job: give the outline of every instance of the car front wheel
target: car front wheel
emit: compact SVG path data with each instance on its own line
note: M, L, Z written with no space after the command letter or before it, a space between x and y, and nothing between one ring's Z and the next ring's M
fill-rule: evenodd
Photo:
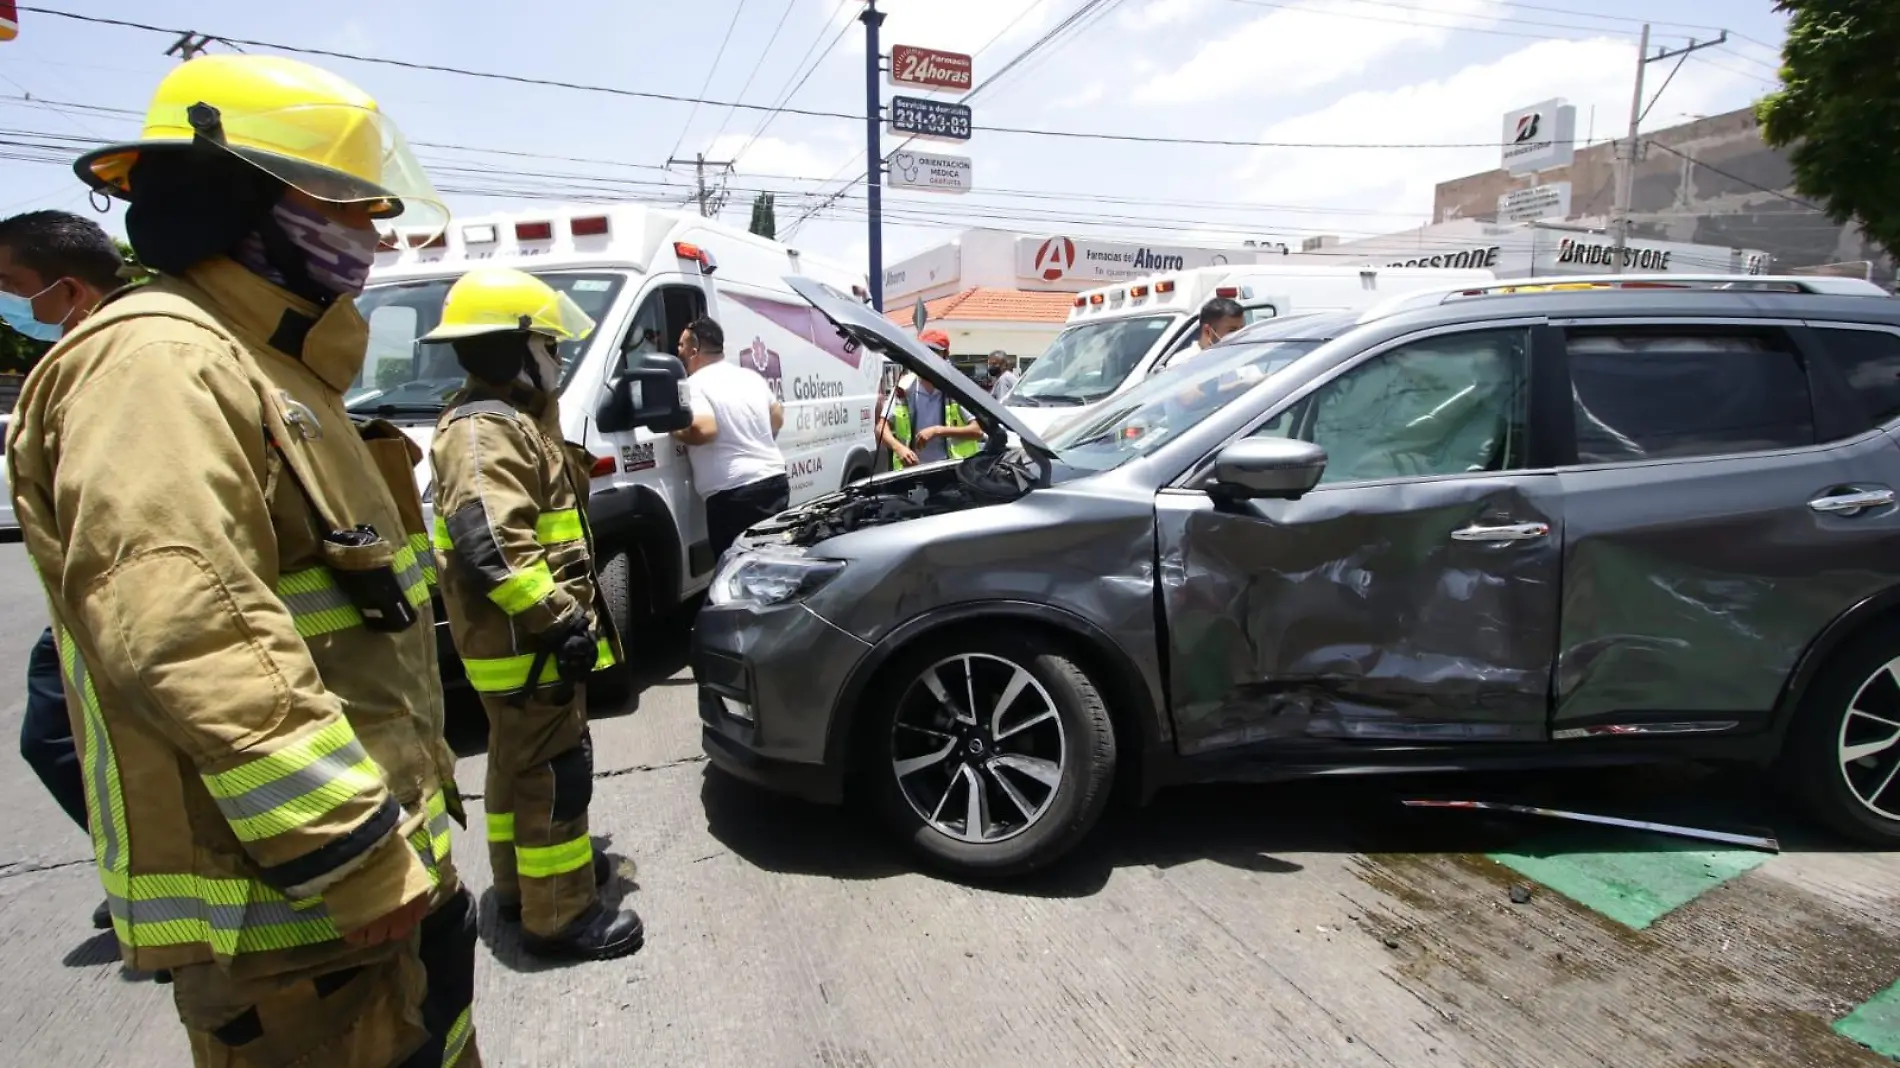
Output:
M961 875L1000 877L1023 874L1056 860L1084 838L1100 817L1110 794L1117 754L1111 720L1098 686L1074 660L1039 635L1008 633L937 644L907 658L888 675L894 700L882 708L868 754L880 809L886 820L930 862Z
M1891 848L1900 844L1900 628L1886 627L1850 642L1831 658L1805 696L1792 729L1783 770L1789 786L1813 818L1835 832L1864 843Z

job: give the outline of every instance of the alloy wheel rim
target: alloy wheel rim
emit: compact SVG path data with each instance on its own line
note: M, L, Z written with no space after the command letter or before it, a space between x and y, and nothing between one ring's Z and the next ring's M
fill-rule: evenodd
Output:
M1846 786L1860 804L1883 819L1900 821L1900 658L1892 659L1874 671L1856 690L1842 716L1837 739L1837 758Z
M890 739L889 757L895 781L914 813L938 833L967 844L995 844L1013 838L1038 823L1058 794L1066 767L1066 736L1055 700L1027 668L1006 658L986 653L963 653L940 660L923 670L900 697Z

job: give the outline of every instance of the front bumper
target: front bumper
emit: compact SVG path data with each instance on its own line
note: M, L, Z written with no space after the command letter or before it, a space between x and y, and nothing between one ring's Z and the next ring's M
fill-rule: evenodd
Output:
M844 761L827 761L833 714L847 678L870 646L836 627L800 603L762 608L751 605L706 606L699 614L693 637L690 660L697 689L703 747L710 761L724 771L768 789L823 803L836 803L843 797Z

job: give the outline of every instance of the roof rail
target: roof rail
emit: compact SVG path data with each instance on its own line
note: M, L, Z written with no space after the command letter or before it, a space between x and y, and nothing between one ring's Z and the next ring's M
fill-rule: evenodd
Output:
M1399 295L1368 309L1358 320L1361 324L1409 310L1443 304L1470 297L1608 289L1780 293L1888 297L1892 295L1878 285L1861 279L1819 276L1706 274L1647 274L1561 276L1504 280L1487 284L1420 291Z
M1644 274L1582 275L1496 281L1487 285L1463 287L1446 292L1442 302L1465 297L1566 290L1611 289L1650 289L1773 292L1818 295L1851 295L1888 296L1887 292L1873 283L1859 279L1822 276L1648 273Z

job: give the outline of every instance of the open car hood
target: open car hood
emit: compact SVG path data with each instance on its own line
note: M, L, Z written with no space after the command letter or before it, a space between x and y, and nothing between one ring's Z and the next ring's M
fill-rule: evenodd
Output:
M987 434L1004 441L1012 433L1024 449L1044 465L1055 458L1055 451L1005 407L965 375L929 350L920 340L857 299L807 277L793 276L785 278L790 287L828 318L845 337L893 361L929 381L969 412L984 428Z

